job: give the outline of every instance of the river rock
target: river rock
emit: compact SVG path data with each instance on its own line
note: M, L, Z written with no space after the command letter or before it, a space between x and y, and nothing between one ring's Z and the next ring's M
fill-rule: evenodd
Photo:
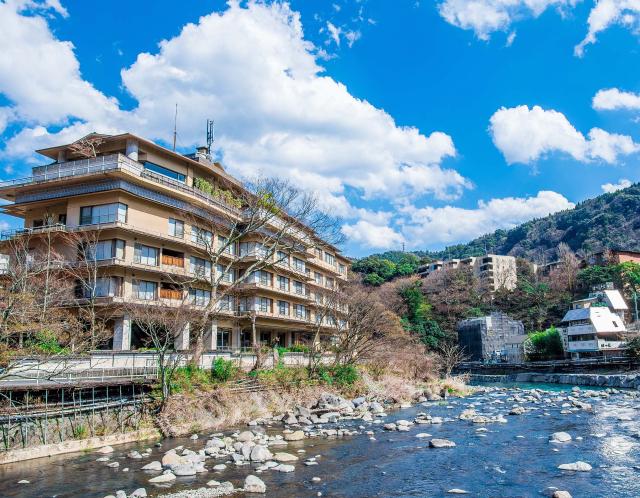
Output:
M381 413L385 412L383 406L379 403L374 401L369 406L369 411L375 414Z
M119 462L112 462L106 465L109 467L114 468L120 467L119 466Z
M469 492L465 490L457 488L455 488L448 490L447 493L452 494L468 494Z
M206 447L210 447L225 448L226 444L222 439L215 437L207 441L206 446Z
M427 438L432 436L431 434L425 433L419 433L414 437L419 438Z
M527 410L523 407L521 406L518 406L514 407L510 410L509 415L521 415L525 413L526 411Z
M249 457L251 461L256 462L263 462L268 460L272 458L272 453L264 446L260 445L256 445L252 447Z
M454 447L457 445L452 441L444 439L439 439L438 438L430 440L429 445L432 448L445 448Z
M395 423L386 423L388 424L384 424L383 429L389 431L394 431L398 428L397 427Z
M580 461L576 461L578 462L558 465L558 469L563 470L574 471L585 472L593 470L590 464Z
M562 443L567 442L572 440L572 439L571 435L565 432L555 432L557 433L553 433L549 438L550 443Z
M153 478L148 481L151 483L163 483L170 482L176 479L176 477L173 473L169 472L170 473L163 474Z
M175 476L191 476L196 475L196 469L194 465L190 464L184 464L180 465L172 466L172 470Z
M254 438L254 434L250 431L243 431L238 435L237 440L237 441L242 442L249 442L253 440Z
M118 490L116 493L116 498L127 498L126 492L122 490Z
M571 494L567 491L562 490L558 490L553 493L552 498L572 498Z
M224 464L218 464L213 467L213 470L218 471L222 471L226 469L228 467Z
M186 459L185 459L176 453L172 450L163 455L161 463L165 467L170 467L178 465L186 464Z
M129 498L145 498L148 496L145 488L138 488L132 492L129 496Z
M288 462L297 461L298 457L289 453L283 452L279 452L274 454L273 459L277 461L278 462L284 463Z
M134 451L129 452L127 455L128 458L135 459L142 459L142 455L137 451L134 450Z
M162 469L162 463L159 461L154 461L142 467L142 470L157 471L161 471Z
M98 449L97 452L97 453L106 454L113 453L114 451L113 447L109 446L105 446L103 447Z
M244 484L244 491L248 493L266 493L266 486L264 482L256 476L252 475L248 475L245 479Z
M281 472L286 472L284 473L293 472L296 468L292 465L284 464L280 464L275 467L272 469Z
M305 436L303 431L299 430L293 432L284 434L284 439L287 441L296 441L303 440Z

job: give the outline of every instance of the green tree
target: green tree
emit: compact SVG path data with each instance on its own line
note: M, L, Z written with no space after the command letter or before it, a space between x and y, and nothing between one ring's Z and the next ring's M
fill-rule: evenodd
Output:
M426 346L433 349L439 346L445 335L436 320L433 319L431 306L426 299L422 291L420 281L416 281L413 285L407 287L401 290L400 294L407 308L407 313L402 318L402 323L406 330L417 335Z
M525 342L525 353L529 361L536 361L558 359L564 357L564 351L559 331L554 327L550 327L543 331L537 331L529 334Z

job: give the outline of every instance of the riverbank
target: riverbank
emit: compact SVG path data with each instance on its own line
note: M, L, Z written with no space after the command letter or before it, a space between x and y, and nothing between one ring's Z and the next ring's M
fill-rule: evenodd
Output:
M149 496L170 498L218 496L233 492L240 496L250 496L249 490L263 490L268 497L315 496L437 496L465 492L472 496L552 496L603 496L623 498L640 495L637 471L640 426L634 415L640 410L640 395L635 391L568 389L554 391L495 387L477 387L469 397L422 401L411 407L396 409L397 404L384 404L366 399L345 399L326 393L306 413L304 407L280 420L275 417L233 430L198 434L183 438L166 439L157 445L133 444L106 453L94 452L0 467L0 495L9 497L44 496L102 498L119 490L131 497L142 487Z
M535 373L528 372L508 375L487 375L469 374L470 382L479 383L531 383L554 384L563 384L571 386L584 386L614 388L636 389L640 389L640 373L612 374L544 373Z

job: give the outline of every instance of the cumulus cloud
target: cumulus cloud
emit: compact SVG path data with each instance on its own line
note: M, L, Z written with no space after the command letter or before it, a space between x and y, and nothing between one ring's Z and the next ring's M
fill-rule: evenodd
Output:
M611 193L628 187L632 185L632 181L623 178L618 181L618 184L608 183L601 185L603 192L607 193Z
M407 218L402 231L405 238L410 241L412 247L428 247L465 241L493 231L497 229L509 229L534 218L543 217L558 211L573 208L574 204L558 193L551 191L540 191L536 196L519 198L515 197L499 198L486 201L479 201L476 209L467 209L453 206L417 208L410 206L404 208L403 213Z
M549 8L554 7L560 10L572 7L581 0L445 0L438 5L439 14L449 23L462 29L473 30L477 37L482 40L488 40L492 32L505 31L517 20L529 17L537 17Z
M614 164L620 156L632 154L640 150L640 145L634 142L630 136L613 134L598 128L592 128L586 137L574 127L562 113L554 110L546 110L538 106L529 107L524 105L511 108L501 108L491 116L489 130L495 145L502 153L509 164L518 163L531 163L553 152L561 152L569 155L579 161L602 161Z
M343 234L352 242L374 249L387 249L398 248L405 239L401 235L388 225L380 225L364 220L360 220L353 224L347 224L343 225L342 230Z
M1 4L0 27L0 90L10 101L13 115L30 124L6 142L4 157L22 157L33 148L69 141L89 131L113 132L132 131L170 144L175 103L179 106L179 139L186 148L203 142L202 123L208 118L215 118L218 150L233 173L252 177L259 173L296 178L303 186L318 185L318 177L332 186L336 208L345 185L356 189L369 199L393 193L411 196L431 194L443 200L457 197L472 184L453 169L441 167L442 161L457 154L452 138L443 132L421 133L417 128L398 126L390 115L366 101L353 97L343 84L324 74L318 62L317 48L305 39L299 14L283 3L250 2L245 6L232 1L224 12L204 16L196 23L186 25L176 37L161 42L156 53L140 53L134 63L121 71L123 87L139 104L130 111L122 110L115 98L104 95L82 77L72 44L56 39L43 16L25 15L11 4Z
M630 92L622 91L616 88L611 88L609 89L602 89L597 92L592 101L593 108L597 110L617 110L621 109L630 110L640 110L640 94Z
M596 43L598 34L614 25L620 25L626 27L636 34L640 32L640 0L598 0L590 12L588 19L588 31L585 37L574 49L574 53L578 56L582 56L587 45Z

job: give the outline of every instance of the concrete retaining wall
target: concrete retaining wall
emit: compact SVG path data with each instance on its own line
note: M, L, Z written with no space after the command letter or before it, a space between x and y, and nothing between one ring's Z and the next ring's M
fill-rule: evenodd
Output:
M71 440L56 444L43 445L30 448L21 449L0 453L0 465L14 462L68 453L84 451L98 448L109 445L115 445L150 439L161 438L160 432L154 428L148 428L121 434L117 434L80 440Z
M531 373L521 373L515 375L514 382L550 383L574 385L639 389L640 387L640 374L569 374L559 373L555 374Z

